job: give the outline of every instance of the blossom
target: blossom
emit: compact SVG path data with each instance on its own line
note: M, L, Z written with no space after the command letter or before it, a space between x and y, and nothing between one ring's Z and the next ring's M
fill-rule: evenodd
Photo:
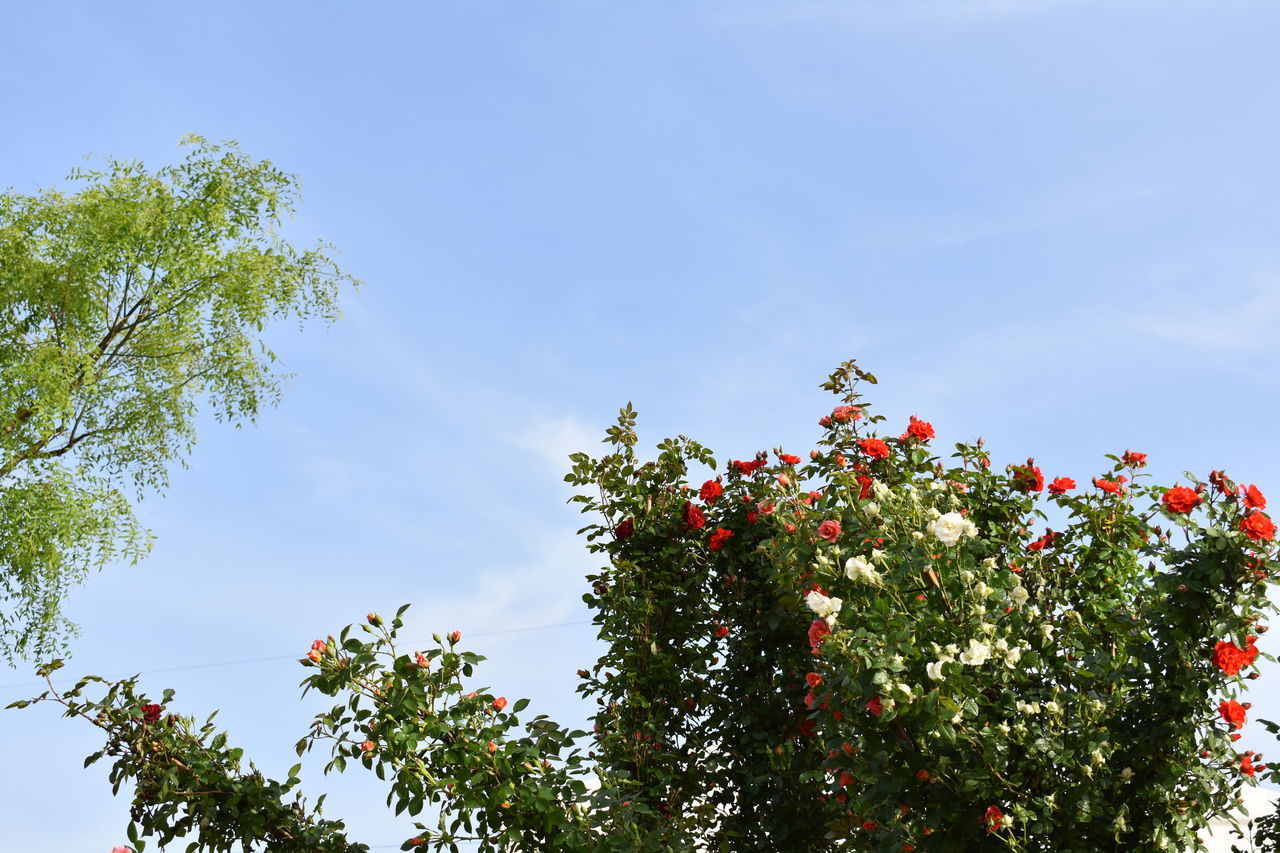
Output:
M1015 606L1022 607L1027 601L1030 595L1023 586L1019 585L1012 588L1009 592L1010 599Z
M859 420L862 416L862 411L860 407L845 405L835 406L830 416L833 421L840 423L845 423L851 420Z
M1230 724L1232 729L1241 729L1246 720L1246 710L1244 706L1235 700L1224 700L1219 704L1218 709L1220 715L1224 721Z
M1257 638L1249 635L1246 639L1246 648L1242 649L1236 646L1233 642L1225 641L1216 642L1213 658L1214 664L1223 672L1229 676L1237 675L1243 667L1253 664L1258 654L1255 644Z
M160 719L163 712L163 707L158 704L149 704L141 706L144 722L154 722Z
M360 744L360 748L363 752L368 753L372 752L376 748L376 744L370 740L365 740Z
M818 673L814 672L806 673L806 682L810 689L817 687L822 681L822 676Z
M507 704L507 699L504 697L499 697L492 702L492 706L495 710L500 711L504 709Z
M1235 490L1235 486L1229 479L1224 471L1215 471L1210 472L1208 479L1213 486L1219 491L1225 494L1234 494Z
M865 705L868 711L877 717L881 715L883 708L883 703L879 696L877 696L866 701Z
M1076 483L1072 478L1063 476L1064 477L1058 477L1049 483L1048 490L1052 495L1061 495L1070 490L1076 488Z
M817 527L817 535L822 538L834 543L840 537L842 530L839 522L835 520L825 520Z
M420 667L425 669L430 667L430 661L423 653L417 653L415 660L415 663Z
M793 466L800 464L801 458L797 456L786 454L779 454L780 461L786 465Z
M1004 826L1006 817L1001 808L997 805L991 805L985 811L983 819L986 827L986 831L990 834L996 832Z
M1240 520L1239 527L1251 541L1269 541L1273 539L1277 529L1273 521L1264 513L1257 511L1253 511Z
M950 546L956 544L963 535L976 535L976 526L957 512L953 511L942 515L932 522L929 531L945 545Z
M1042 490L1044 486L1044 478L1041 469L1034 464L1034 458L1028 458L1025 466L1013 466L1011 482L1012 487L1020 491L1029 492Z
M111 853L134 853L133 848L118 846L112 849Z
M1247 486L1244 492L1243 502L1246 508L1253 509L1265 509L1267 504L1266 499L1256 485L1251 485Z
M1061 536L1061 534L1050 529L1046 534L1039 539L1031 543L1027 546L1027 550L1033 552L1040 551L1047 547L1051 546L1055 540Z
M1130 450L1126 450L1121 459L1127 465L1133 468L1140 468L1147 466L1147 454Z
M805 597L805 602L809 609L829 624L833 623L842 606L842 599L828 596L816 589L808 592Z
M1250 751L1244 753L1240 755L1241 763L1241 772L1248 776L1254 776L1257 770L1265 769L1265 765L1254 765L1252 760L1255 753Z
M705 503L710 504L714 502L716 498L723 494L723 488L718 478L716 479L707 481L700 487L699 496Z
M824 619L815 619L811 624L808 630L808 639L811 647L811 651L816 654L821 647L825 637L831 633L831 628Z
M1164 493L1161 498L1162 502L1169 511L1178 514L1187 514L1200 505L1202 499L1192 488L1176 485Z
M942 661L937 661L926 664L926 676L932 680L939 681L944 678L942 666L944 665Z
M462 636L461 632L455 630L448 635L448 639L451 645L455 645L461 640Z
M882 580L880 574L866 557L859 555L848 560L845 564L845 575L851 580L864 582L873 585L879 584Z
M710 537L708 544L708 548L713 551L719 550L722 548L725 541L735 535L731 529L717 528Z
M731 467L736 469L742 476L748 476L761 467L767 465L767 459L757 459L750 461L734 460L730 462Z
M973 666L978 666L987 662L991 655L992 650L989 645L976 639L970 639L968 648L959 654L959 659L962 664Z
M868 456L874 459L882 459L887 458L890 454L890 448L883 440L876 438L866 438L858 441L858 445L861 451Z
M616 539L622 540L629 539L634 533L634 524L633 520L628 518L623 521L615 528L614 533Z
M1114 494L1123 494L1122 484L1128 479L1122 475L1115 481L1095 477L1092 482L1098 488L1104 491Z
M693 529L699 529L705 526L706 521L705 516L701 509L690 502L685 502L683 510L683 518L687 526Z
M935 431L932 424L918 419L915 415L912 415L906 430L900 438L902 440L915 439L921 441L927 441L935 437Z

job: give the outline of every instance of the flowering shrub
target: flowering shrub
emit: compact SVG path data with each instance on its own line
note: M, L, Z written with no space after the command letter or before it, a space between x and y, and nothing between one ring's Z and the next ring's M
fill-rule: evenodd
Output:
M705 449L684 438L663 442L653 463L635 457L634 413L624 409L604 459L577 456L571 481L601 494L578 499L604 521L584 529L595 548L611 558L588 597L610 649L585 684L604 704L597 718L597 748L605 765L626 769L631 795L650 809L651 831L716 839L734 849L781 847L883 851L1067 851L1195 849L1198 830L1233 807L1238 793L1265 765L1233 748L1247 711L1237 700L1243 679L1256 677L1257 641L1275 562L1274 533L1262 492L1217 473L1170 487L1145 483L1146 454L1128 450L1090 478L1046 477L1034 461L994 470L982 442L958 445L946 460L932 448L933 425L913 416L897 438L881 435L859 386L876 380L850 361L825 383L842 401L818 422L825 430L806 464L781 450L730 463L725 474L700 487L689 480L688 463L715 464ZM693 493L718 543L687 521Z
M566 731L545 718L517 719L527 704L467 686L481 657L461 650L456 631L428 650L399 648L400 612L389 623L370 613L361 640L350 630L314 643L302 662L312 670L303 684L340 700L298 745L299 752L330 740L332 770L359 765L388 781L397 813L436 810L436 827L420 822L402 848L453 849L467 839L483 850L804 850L1065 853L1198 849L1197 832L1234 808L1241 787L1270 772L1259 755L1233 747L1252 710L1240 697L1244 679L1257 677L1257 645L1275 565L1275 532L1262 491L1216 472L1167 487L1147 482L1145 453L1127 449L1090 477L1043 471L1034 460L995 469L981 441L936 454L934 425L913 415L895 438L859 391L876 379L849 361L823 386L840 396L808 458L778 449L718 466L709 450L684 436L663 441L650 462L636 456L635 414L628 405L608 433L609 453L598 459L575 453L569 481L580 488L589 547L607 560L585 597L607 651L582 677L580 690L598 703L591 734ZM111 744L142 744L125 770L152 786L169 742L132 734L160 724L160 710L130 693L109 713ZM1275 821L1260 821L1259 843L1274 850ZM699 483L692 464L722 472Z

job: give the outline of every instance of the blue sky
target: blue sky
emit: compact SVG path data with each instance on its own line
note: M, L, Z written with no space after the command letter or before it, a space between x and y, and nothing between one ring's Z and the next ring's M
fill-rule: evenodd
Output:
M313 638L407 601L419 636L460 628L491 659L482 681L570 724L584 719L572 672L596 657L580 577L596 566L573 533L580 524L561 479L567 452L593 448L620 405L634 401L647 443L678 432L698 437L727 459L779 444L806 451L830 398L815 387L836 363L855 356L882 379L873 401L897 421L916 413L938 426L941 445L982 434L1001 462L1036 456L1048 472L1086 479L1104 467L1103 453L1143 449L1162 481L1219 467L1280 497L1276 435L1280 260L1276 25L1280 10L1261 2L955 0L593 3L14 3L2 10L0 183L24 191L56 185L87 153L170 163L184 133L230 140L302 177L305 200L289 232L302 243L323 236L366 286L344 295L345 318L331 329L273 329L272 342L295 377L280 407L242 431L205 424L189 467L139 511L158 539L150 559L95 575L68 603L83 630L69 671L117 674L268 657L272 660L146 674L150 688L175 687L180 712L212 711L266 773L283 774L317 704L298 701L299 657ZM81 853L124 843L127 801L111 797L104 767L80 770L96 734L36 708L0 714L0 751L13 771L0 778L0 811L12 849ZM395 849L411 827L388 816L376 779L321 777L313 760L305 784L365 842ZM1254 689L1255 716L1279 714L1273 674ZM0 701L27 696L28 673L0 674ZM1270 741L1254 725L1243 744L1266 751Z

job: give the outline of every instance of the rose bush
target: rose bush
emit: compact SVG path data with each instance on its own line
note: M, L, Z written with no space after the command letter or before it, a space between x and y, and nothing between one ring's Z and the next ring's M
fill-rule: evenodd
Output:
M1257 754L1234 749L1250 710L1240 694L1256 670L1275 569L1275 533L1263 492L1216 471L1169 487L1148 482L1146 453L1126 449L1097 471L1047 477L1034 460L996 469L981 441L938 455L933 424L916 416L884 436L860 388L876 379L849 361L823 386L839 395L807 460L778 448L718 467L710 451L684 436L663 441L650 461L636 455L635 411L623 408L602 458L575 453L569 479L590 522L581 532L607 565L589 577L588 603L606 652L582 677L580 691L597 703L591 733L568 731L541 717L520 723L525 705L468 685L481 657L461 650L456 631L431 649L400 648L401 613L314 643L302 662L312 670L303 684L340 700L298 745L300 751L331 742L330 770L361 765L387 781L397 812L435 811L435 826L419 821L403 848L453 849L470 839L482 850L809 850L1062 853L1192 850L1208 820L1232 813L1241 788L1272 772ZM147 703L130 693L127 704L98 703L127 774L139 778L142 830L157 829L145 797L173 797L151 782L179 742L134 735L160 725ZM1259 821L1258 843L1274 850L1275 821Z

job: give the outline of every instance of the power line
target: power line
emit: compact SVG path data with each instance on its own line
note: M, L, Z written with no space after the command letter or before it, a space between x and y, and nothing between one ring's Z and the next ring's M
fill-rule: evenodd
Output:
M185 671L225 666L235 666L300 658L296 653L270 656L189 664L145 670L134 673L128 672L120 672L108 677L115 678L124 678L133 675L148 675L180 671ZM588 624L592 620L577 620L565 622L537 625L469 633L465 636L472 638L485 637ZM43 686L44 681L30 681L4 685L0 685L0 690L5 690ZM425 646L426 640L419 644L410 644Z

